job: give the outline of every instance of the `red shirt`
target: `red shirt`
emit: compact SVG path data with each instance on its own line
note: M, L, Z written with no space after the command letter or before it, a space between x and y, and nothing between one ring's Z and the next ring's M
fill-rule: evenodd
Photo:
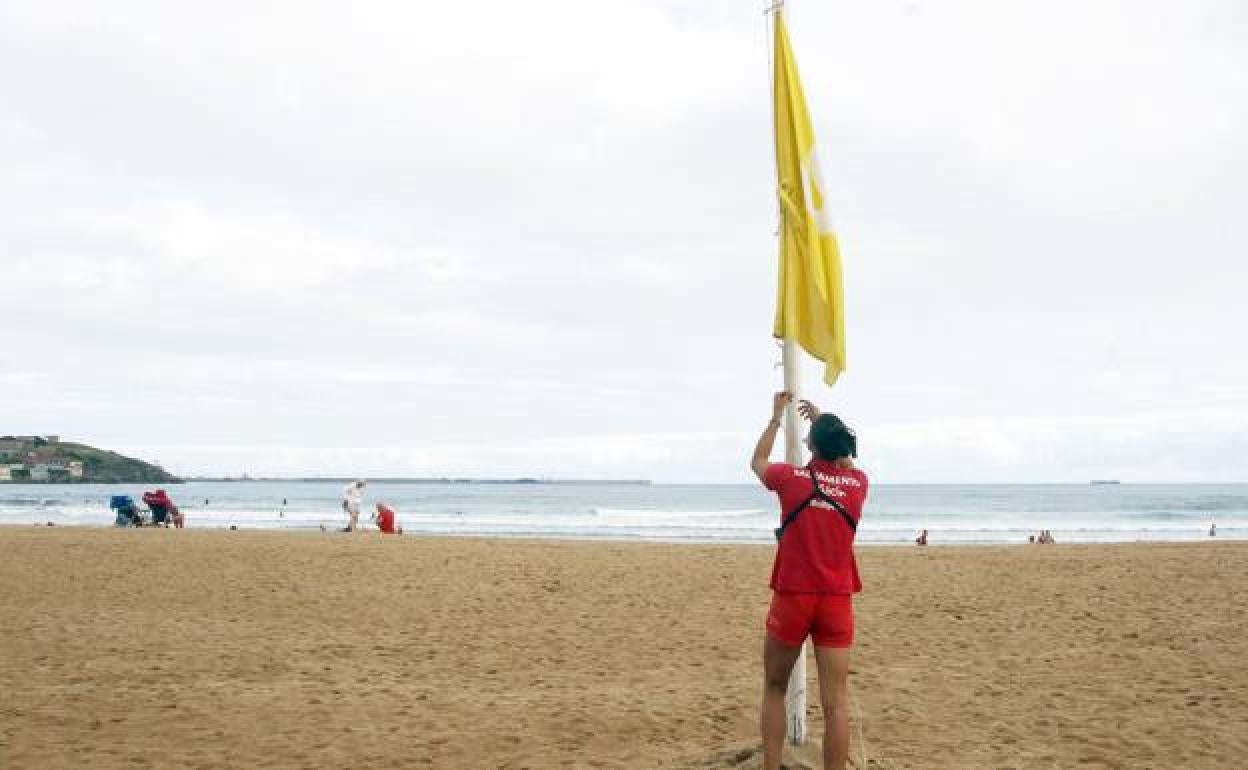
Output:
M862 589L853 548L855 532L835 509L816 497L799 515L796 521L787 528L777 548L770 585L774 591L852 594ZM841 504L856 521L860 519L868 488L867 475L859 469L837 467L833 463L820 460L813 464L823 493ZM763 485L777 493L781 504L781 517L796 508L812 494L813 486L808 471L785 463L772 463L763 475Z
M145 492L142 497L144 503L150 506L153 505L168 507L172 506L172 502L165 491L160 490Z
M378 514L378 525L380 532L388 534L396 534L395 519L395 514L393 510L387 506L380 506Z

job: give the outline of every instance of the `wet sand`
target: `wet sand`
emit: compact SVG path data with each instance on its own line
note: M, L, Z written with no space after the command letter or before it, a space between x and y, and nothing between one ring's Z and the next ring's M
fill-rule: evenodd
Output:
M759 653L771 554L769 547L460 539L238 531L103 530L0 528L0 768L305 768L756 768ZM1248 768L1248 543L859 550L866 588L858 603L859 632L852 677L858 711L852 755L877 768ZM820 722L812 663L809 717L817 739ZM818 745L797 751L792 767L807 765Z

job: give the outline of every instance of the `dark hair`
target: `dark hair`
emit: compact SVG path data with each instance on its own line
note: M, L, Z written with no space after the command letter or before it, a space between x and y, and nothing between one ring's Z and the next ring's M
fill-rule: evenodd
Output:
M810 443L815 451L822 459L831 460L843 457L857 457L856 435L841 419L832 414L822 414L812 422L809 434Z

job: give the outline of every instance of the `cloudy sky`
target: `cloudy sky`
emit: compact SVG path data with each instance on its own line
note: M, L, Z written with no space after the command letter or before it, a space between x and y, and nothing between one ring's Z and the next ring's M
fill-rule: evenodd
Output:
M747 481L746 458L781 380L770 330L775 268L773 179L764 4L718 0L382 2L0 2L0 254L0 433L53 433L158 460L179 473L640 477L664 481ZM846 260L850 370L830 392L807 362L807 393L859 429L864 463L878 481L1248 480L1248 76L1248 7L1237 0L947 0L792 1L790 20Z

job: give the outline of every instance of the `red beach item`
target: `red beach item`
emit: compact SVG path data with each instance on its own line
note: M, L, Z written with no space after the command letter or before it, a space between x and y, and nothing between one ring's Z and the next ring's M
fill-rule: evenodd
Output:
M391 508L381 503L378 507L378 526L381 532L387 534L396 534L396 514Z

